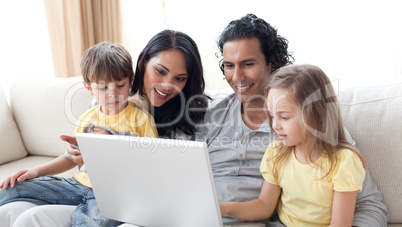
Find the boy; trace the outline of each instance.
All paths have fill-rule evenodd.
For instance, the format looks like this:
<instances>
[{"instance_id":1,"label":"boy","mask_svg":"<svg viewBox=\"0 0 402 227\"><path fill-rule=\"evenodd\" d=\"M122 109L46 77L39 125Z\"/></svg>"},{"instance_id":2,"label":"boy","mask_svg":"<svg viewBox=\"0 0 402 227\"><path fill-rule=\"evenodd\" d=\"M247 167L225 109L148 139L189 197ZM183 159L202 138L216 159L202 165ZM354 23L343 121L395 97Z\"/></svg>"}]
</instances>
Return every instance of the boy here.
<instances>
[{"instance_id":1,"label":"boy","mask_svg":"<svg viewBox=\"0 0 402 227\"><path fill-rule=\"evenodd\" d=\"M151 115L134 104L127 101L133 77L132 59L130 55L121 45L104 42L91 47L84 53L81 63L81 68L85 86L94 97L99 105L89 110L81 116L74 132L122 134L131 134L137 136L158 137L154 121ZM0 190L0 205L17 201L25 201L40 205L53 204L78 205L73 214L72 226L100 226L116 225L120 223L100 216L88 176L81 166L81 172L68 179L46 175L58 174L74 168L76 164L71 159L67 151L65 154L48 163L29 170L23 170L8 178L0 186L5 190ZM65 140L71 140L66 136L61 136ZM7 190L9 183L11 187Z\"/></svg>"}]
</instances>

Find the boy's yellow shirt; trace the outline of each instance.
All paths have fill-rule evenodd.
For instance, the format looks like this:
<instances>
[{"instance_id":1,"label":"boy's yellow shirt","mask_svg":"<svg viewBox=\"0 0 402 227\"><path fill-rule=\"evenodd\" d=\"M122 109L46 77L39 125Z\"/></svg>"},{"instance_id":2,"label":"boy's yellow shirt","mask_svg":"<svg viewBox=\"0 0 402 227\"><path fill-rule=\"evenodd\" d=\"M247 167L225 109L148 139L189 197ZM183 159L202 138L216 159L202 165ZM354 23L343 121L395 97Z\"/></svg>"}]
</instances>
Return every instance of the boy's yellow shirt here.
<instances>
[{"instance_id":1,"label":"boy's yellow shirt","mask_svg":"<svg viewBox=\"0 0 402 227\"><path fill-rule=\"evenodd\" d=\"M158 135L154 120L151 114L145 110L144 110L133 103L129 102L126 108L121 112L117 115L111 116L103 114L100 110L100 106L95 107L82 114L77 124L74 134L78 132L86 132L85 129L92 124L92 125L110 129L119 134L125 134L128 136L151 137L158 137ZM88 175L85 171L81 171L73 176L76 180L87 187L91 187L91 184Z\"/></svg>"}]
</instances>

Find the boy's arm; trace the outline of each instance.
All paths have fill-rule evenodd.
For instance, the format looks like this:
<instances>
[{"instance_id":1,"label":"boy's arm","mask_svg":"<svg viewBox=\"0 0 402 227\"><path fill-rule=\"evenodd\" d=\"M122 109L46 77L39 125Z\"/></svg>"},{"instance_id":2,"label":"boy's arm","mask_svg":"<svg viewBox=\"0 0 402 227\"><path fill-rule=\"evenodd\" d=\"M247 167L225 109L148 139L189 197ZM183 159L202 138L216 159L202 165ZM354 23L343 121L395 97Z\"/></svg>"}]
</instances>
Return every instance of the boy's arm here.
<instances>
[{"instance_id":1,"label":"boy's arm","mask_svg":"<svg viewBox=\"0 0 402 227\"><path fill-rule=\"evenodd\" d=\"M357 191L351 192L344 192L334 191L334 195L333 199L332 210L331 222L330 227L337 227L350 226L352 225L354 212L356 201Z\"/></svg>"},{"instance_id":2,"label":"boy's arm","mask_svg":"<svg viewBox=\"0 0 402 227\"><path fill-rule=\"evenodd\" d=\"M26 170L22 170L11 176L7 178L0 184L0 188L7 189L9 185L14 188L16 181L21 182L30 179L42 176L49 175L53 175L61 173L73 168L73 167L77 165L73 162L69 160L63 155L62 155L57 158L43 165L30 169Z\"/></svg>"},{"instance_id":3,"label":"boy's arm","mask_svg":"<svg viewBox=\"0 0 402 227\"><path fill-rule=\"evenodd\" d=\"M274 211L278 201L281 192L281 188L277 185L272 184L264 180L261 190L260 195L258 199L247 202L232 202L220 203L221 216L228 215L233 218L242 220L251 221L260 221L269 219Z\"/></svg>"},{"instance_id":4,"label":"boy's arm","mask_svg":"<svg viewBox=\"0 0 402 227\"><path fill-rule=\"evenodd\" d=\"M62 173L71 169L75 167L76 165L77 164L67 159L63 154L55 159L43 165L39 166L35 168L38 174L39 175L35 177L50 175L54 175Z\"/></svg>"}]
</instances>

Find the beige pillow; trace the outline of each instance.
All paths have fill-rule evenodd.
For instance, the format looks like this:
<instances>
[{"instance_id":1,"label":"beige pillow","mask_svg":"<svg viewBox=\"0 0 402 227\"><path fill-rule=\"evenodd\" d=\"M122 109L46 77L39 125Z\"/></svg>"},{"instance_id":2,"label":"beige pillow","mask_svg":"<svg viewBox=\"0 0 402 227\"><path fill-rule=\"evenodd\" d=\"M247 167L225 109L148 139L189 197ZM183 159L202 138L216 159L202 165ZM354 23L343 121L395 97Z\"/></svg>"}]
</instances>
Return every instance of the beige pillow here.
<instances>
[{"instance_id":1,"label":"beige pillow","mask_svg":"<svg viewBox=\"0 0 402 227\"><path fill-rule=\"evenodd\" d=\"M12 161L20 159L26 156L28 152L26 152L18 129L12 115L7 101L5 97L4 92L0 86L0 136L0 164L3 164Z\"/></svg>"},{"instance_id":2,"label":"beige pillow","mask_svg":"<svg viewBox=\"0 0 402 227\"><path fill-rule=\"evenodd\" d=\"M388 86L342 89L339 95L339 100L341 112L345 127L349 130L364 158L372 176L383 195L384 201L388 207L389 211L388 218L388 223L402 223L402 212L402 169L401 165L402 161L402 84L397 84Z\"/></svg>"},{"instance_id":3,"label":"beige pillow","mask_svg":"<svg viewBox=\"0 0 402 227\"><path fill-rule=\"evenodd\" d=\"M74 77L72 78L28 79L19 81L12 86L10 98L11 106L15 120L18 126L27 151L31 155L59 156L65 152L67 144L59 139L60 134L73 135L76 123L80 115L84 113L89 108L92 97L83 86L81 77Z\"/></svg>"}]
</instances>

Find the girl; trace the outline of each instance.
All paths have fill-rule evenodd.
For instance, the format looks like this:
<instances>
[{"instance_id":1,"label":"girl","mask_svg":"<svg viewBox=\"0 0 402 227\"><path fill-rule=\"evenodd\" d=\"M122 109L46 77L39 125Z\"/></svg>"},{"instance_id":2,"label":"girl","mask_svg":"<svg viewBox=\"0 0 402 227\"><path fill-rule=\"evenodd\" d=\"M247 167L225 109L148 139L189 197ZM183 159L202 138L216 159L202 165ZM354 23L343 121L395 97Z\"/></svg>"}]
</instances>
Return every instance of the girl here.
<instances>
[{"instance_id":1,"label":"girl","mask_svg":"<svg viewBox=\"0 0 402 227\"><path fill-rule=\"evenodd\" d=\"M363 159L354 147L346 141L335 92L328 78L320 68L310 65L291 65L281 68L273 73L268 87L268 97L267 101L270 125L279 139L271 144L267 150L261 162L260 170L265 180L258 199L247 202L220 203L221 215L228 215L234 218L246 220L265 220L269 218L276 207L280 220L287 226L351 226L352 224L357 192L361 190L365 174Z\"/></svg>"},{"instance_id":2,"label":"girl","mask_svg":"<svg viewBox=\"0 0 402 227\"><path fill-rule=\"evenodd\" d=\"M197 45L187 34L177 31L169 30L165 30L158 33L150 40L141 53L138 59L131 94L134 95L130 100L143 108L148 110L154 117L159 136L175 139L193 139L195 131L195 124L202 120L207 106L207 97L203 94L205 85L201 60ZM71 221L73 212L77 206L57 205L59 206L37 206L31 203L15 202L0 210L0 220L7 220L11 225L32 226L36 224L50 226L71 226ZM74 162L81 166L83 165L83 161L79 151L69 145L67 150ZM197 111L192 112L190 108L197 108Z\"/></svg>"}]
</instances>

